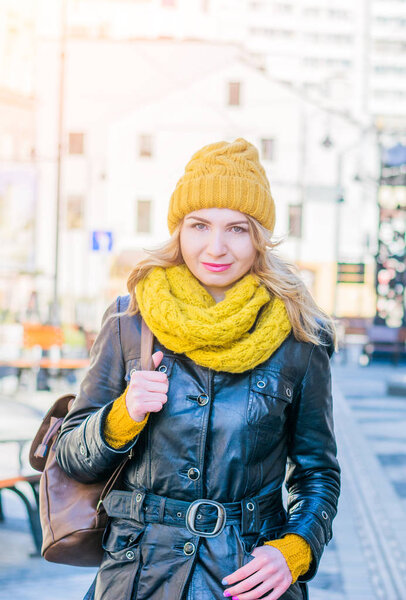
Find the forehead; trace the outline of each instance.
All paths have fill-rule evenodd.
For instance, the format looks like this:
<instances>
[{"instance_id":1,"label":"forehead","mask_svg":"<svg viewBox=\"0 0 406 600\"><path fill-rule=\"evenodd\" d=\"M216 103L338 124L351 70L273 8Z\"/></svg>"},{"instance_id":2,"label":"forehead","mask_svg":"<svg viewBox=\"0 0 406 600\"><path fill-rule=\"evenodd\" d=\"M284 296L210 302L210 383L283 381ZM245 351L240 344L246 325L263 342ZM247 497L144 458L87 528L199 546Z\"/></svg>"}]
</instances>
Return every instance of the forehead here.
<instances>
[{"instance_id":1,"label":"forehead","mask_svg":"<svg viewBox=\"0 0 406 600\"><path fill-rule=\"evenodd\" d=\"M186 216L186 220L190 217L201 218L214 223L242 222L248 222L245 214L239 211L226 208L205 208L190 212Z\"/></svg>"}]
</instances>

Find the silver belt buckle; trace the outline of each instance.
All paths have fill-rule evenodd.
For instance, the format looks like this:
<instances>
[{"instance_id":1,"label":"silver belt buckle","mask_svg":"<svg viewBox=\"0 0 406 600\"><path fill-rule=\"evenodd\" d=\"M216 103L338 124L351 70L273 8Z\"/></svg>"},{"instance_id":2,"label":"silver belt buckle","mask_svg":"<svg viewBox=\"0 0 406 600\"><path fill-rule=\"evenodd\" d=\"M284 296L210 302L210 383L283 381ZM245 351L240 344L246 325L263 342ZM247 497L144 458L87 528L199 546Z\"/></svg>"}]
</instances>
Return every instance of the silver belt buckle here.
<instances>
[{"instance_id":1,"label":"silver belt buckle","mask_svg":"<svg viewBox=\"0 0 406 600\"><path fill-rule=\"evenodd\" d=\"M186 528L193 534L206 537L214 537L219 535L224 529L226 521L226 512L225 508L221 503L207 499L199 499L192 502L187 509L185 520ZM217 520L212 532L203 532L196 529L195 524L196 514L201 504L206 504L214 506L217 508Z\"/></svg>"}]
</instances>

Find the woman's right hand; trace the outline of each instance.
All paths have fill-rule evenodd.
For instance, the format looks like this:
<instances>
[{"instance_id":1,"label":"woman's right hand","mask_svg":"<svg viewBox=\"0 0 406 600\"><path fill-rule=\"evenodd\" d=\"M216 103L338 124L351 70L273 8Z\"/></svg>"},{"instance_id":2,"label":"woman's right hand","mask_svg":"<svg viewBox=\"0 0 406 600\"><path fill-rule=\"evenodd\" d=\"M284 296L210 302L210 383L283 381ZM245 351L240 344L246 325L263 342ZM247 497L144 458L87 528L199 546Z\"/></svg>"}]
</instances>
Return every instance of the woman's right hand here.
<instances>
[{"instance_id":1,"label":"woman's right hand","mask_svg":"<svg viewBox=\"0 0 406 600\"><path fill-rule=\"evenodd\" d=\"M148 412L159 412L167 401L168 381L167 374L160 371L133 371L126 395L126 404L128 412L132 419L137 422L142 422ZM163 358L163 354L160 350L151 355L155 368L158 367Z\"/></svg>"}]
</instances>

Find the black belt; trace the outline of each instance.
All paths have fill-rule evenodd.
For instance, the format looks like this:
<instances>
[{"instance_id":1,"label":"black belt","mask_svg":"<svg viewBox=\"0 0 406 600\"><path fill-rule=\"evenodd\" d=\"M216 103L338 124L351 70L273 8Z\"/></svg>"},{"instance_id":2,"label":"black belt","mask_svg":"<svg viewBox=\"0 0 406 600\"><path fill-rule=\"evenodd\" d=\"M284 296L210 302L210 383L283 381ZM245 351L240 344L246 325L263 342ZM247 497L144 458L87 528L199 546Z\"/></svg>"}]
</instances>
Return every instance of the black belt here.
<instances>
[{"instance_id":1,"label":"black belt","mask_svg":"<svg viewBox=\"0 0 406 600\"><path fill-rule=\"evenodd\" d=\"M220 534L226 525L239 525L242 534L259 533L262 520L278 514L283 508L280 488L268 494L245 498L241 501L229 503L222 503L208 499L200 499L190 502L175 499L154 494L144 489L136 489L132 491L126 491L112 490L103 501L103 505L109 517L129 518L136 520L142 523L153 522L176 526L185 527L193 534L208 537L214 537ZM199 529L195 526L198 521Z\"/></svg>"}]
</instances>

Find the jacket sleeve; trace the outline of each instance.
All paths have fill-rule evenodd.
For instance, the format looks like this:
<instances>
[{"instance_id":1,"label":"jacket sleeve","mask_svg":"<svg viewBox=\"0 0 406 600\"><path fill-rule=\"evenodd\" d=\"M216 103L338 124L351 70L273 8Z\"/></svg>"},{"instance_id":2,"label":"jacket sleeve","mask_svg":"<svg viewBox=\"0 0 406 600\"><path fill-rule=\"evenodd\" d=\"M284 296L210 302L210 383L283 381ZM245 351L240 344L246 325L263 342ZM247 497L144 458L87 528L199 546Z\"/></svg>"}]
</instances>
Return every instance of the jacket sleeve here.
<instances>
[{"instance_id":1,"label":"jacket sleeve","mask_svg":"<svg viewBox=\"0 0 406 600\"><path fill-rule=\"evenodd\" d=\"M120 316L116 313L120 311L120 297L108 307L103 316L101 329L92 347L90 354L90 367L80 386L79 392L71 410L65 418L56 446L56 460L63 470L71 477L82 482L90 482L103 479L114 470L137 441L138 436L134 436L128 443L117 449L113 448L106 442L104 432L106 419L115 399L121 396L126 387L125 374L125 364L120 339Z\"/></svg>"},{"instance_id":2,"label":"jacket sleeve","mask_svg":"<svg viewBox=\"0 0 406 600\"><path fill-rule=\"evenodd\" d=\"M323 550L332 537L332 522L336 514L340 488L340 467L337 460L337 451L333 425L330 360L332 347L312 344L306 371L300 385L300 389L291 411L288 444L288 464L285 483L288 494L287 505L288 519L279 535L281 537L289 533L300 535L309 543L312 554L312 560L308 571L299 577L299 581L308 581L315 576Z\"/></svg>"}]
</instances>

